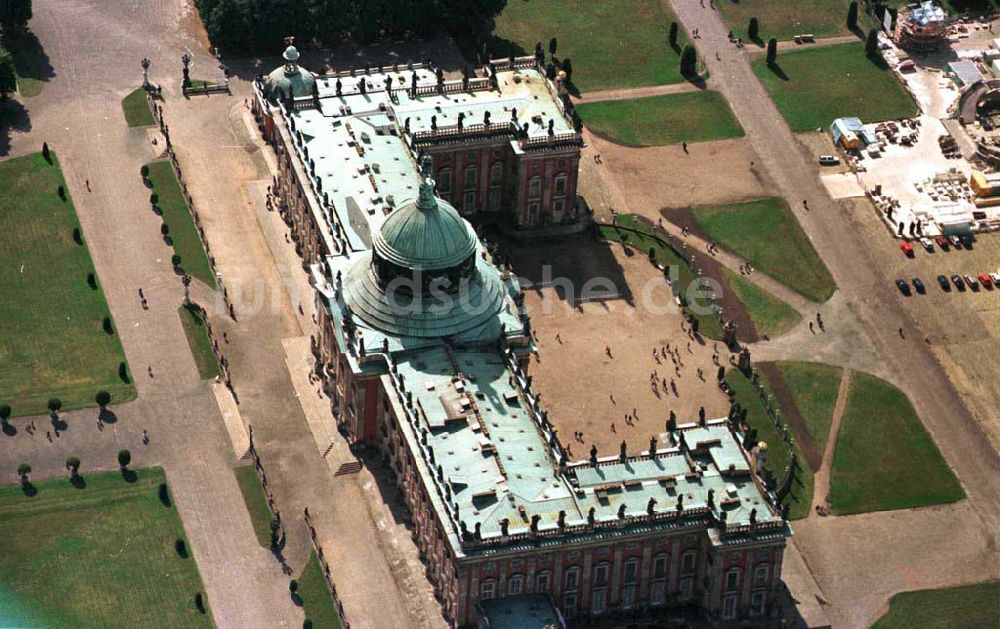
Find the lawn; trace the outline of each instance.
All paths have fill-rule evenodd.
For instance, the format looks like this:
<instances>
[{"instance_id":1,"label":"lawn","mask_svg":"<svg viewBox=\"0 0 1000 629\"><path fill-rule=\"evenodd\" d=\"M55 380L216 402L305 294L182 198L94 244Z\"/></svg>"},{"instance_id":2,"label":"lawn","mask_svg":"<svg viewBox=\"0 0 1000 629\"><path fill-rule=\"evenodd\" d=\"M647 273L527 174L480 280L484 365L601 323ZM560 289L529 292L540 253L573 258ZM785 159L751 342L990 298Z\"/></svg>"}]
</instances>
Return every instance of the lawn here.
<instances>
[{"instance_id":1,"label":"lawn","mask_svg":"<svg viewBox=\"0 0 1000 629\"><path fill-rule=\"evenodd\" d=\"M220 375L219 366L212 349L212 343L205 323L197 309L181 305L178 311L187 340L201 378L206 380Z\"/></svg>"},{"instance_id":2,"label":"lawn","mask_svg":"<svg viewBox=\"0 0 1000 629\"><path fill-rule=\"evenodd\" d=\"M298 579L299 587L297 593L301 600L305 618L312 621L314 627L326 629L340 629L341 621L331 594L328 588L315 552L314 551Z\"/></svg>"},{"instance_id":3,"label":"lawn","mask_svg":"<svg viewBox=\"0 0 1000 629\"><path fill-rule=\"evenodd\" d=\"M679 73L680 50L688 41L682 28L679 32L677 51L670 48L668 37L669 24L676 19L659 0L511 0L498 18L490 46L490 54L497 57L531 54L537 42L541 42L548 58L550 38L557 38L556 58L571 58L573 86L581 92L681 82L685 80Z\"/></svg>"},{"instance_id":4,"label":"lawn","mask_svg":"<svg viewBox=\"0 0 1000 629\"><path fill-rule=\"evenodd\" d=\"M696 291L688 292L695 287L694 276L687 262L671 247L658 238L651 235L652 226L636 220L632 215L618 215L616 219L618 225L626 229L619 229L615 226L607 225L598 225L600 237L607 240L620 241L626 239L628 245L639 251L639 255L648 255L650 248L654 249L657 263L664 268L676 269L677 279L681 294L686 296L693 295L697 298ZM694 314L699 323L699 332L710 339L719 340L723 339L723 331L718 318L711 314ZM697 309L707 311L709 304L707 300L692 300L702 307Z\"/></svg>"},{"instance_id":5,"label":"lawn","mask_svg":"<svg viewBox=\"0 0 1000 629\"><path fill-rule=\"evenodd\" d=\"M126 96L122 101L122 108L128 126L132 127L151 126L156 124L148 102L147 92L141 87L136 89Z\"/></svg>"},{"instance_id":6,"label":"lawn","mask_svg":"<svg viewBox=\"0 0 1000 629\"><path fill-rule=\"evenodd\" d=\"M267 548L271 548L271 528L272 514L268 506L266 496L257 473L253 466L241 466L233 469L239 486L258 541L261 546Z\"/></svg>"},{"instance_id":7,"label":"lawn","mask_svg":"<svg viewBox=\"0 0 1000 629\"><path fill-rule=\"evenodd\" d=\"M737 36L747 40L746 30L751 17L757 17L759 25L759 36L764 42L772 36L780 40L789 40L800 34L813 34L818 38L850 34L846 21L850 0L797 0L793 3L786 0L717 0L716 4L727 23ZM859 26L865 18L863 10L859 5Z\"/></svg>"},{"instance_id":8,"label":"lawn","mask_svg":"<svg viewBox=\"0 0 1000 629\"><path fill-rule=\"evenodd\" d=\"M747 411L747 421L751 427L757 431L757 440L766 442L768 446L765 458L765 468L771 472L779 484L782 479L792 451L785 442L767 411L755 386L739 370L731 369L726 374L726 381L735 393L735 398ZM798 469L790 491L783 504L789 504L789 519L797 519L807 517L811 507L813 491L813 474L796 443L793 447L798 459ZM761 374L762 383L769 387L765 377ZM774 404L780 406L775 398Z\"/></svg>"},{"instance_id":9,"label":"lawn","mask_svg":"<svg viewBox=\"0 0 1000 629\"><path fill-rule=\"evenodd\" d=\"M169 226L169 234L175 253L180 256L182 268L193 277L198 278L211 287L215 287L215 278L198 232L183 194L172 167L168 160L149 162L149 180L152 184L151 192L158 195L158 206L162 213L163 222Z\"/></svg>"},{"instance_id":10,"label":"lawn","mask_svg":"<svg viewBox=\"0 0 1000 629\"><path fill-rule=\"evenodd\" d=\"M924 629L974 629L1000 626L1000 580L984 583L943 589L914 591L897 594L890 598L890 611L873 625L873 629L908 629L915 626Z\"/></svg>"},{"instance_id":11,"label":"lawn","mask_svg":"<svg viewBox=\"0 0 1000 629\"><path fill-rule=\"evenodd\" d=\"M210 613L200 614L194 606L194 594L204 591L194 557L181 558L175 550L175 540L185 538L183 526L175 508L163 505L158 496L158 486L167 479L160 468L137 469L135 482L127 483L119 472L86 474L86 459L82 471L86 487L77 490L66 478L35 483L37 494L27 498L19 486L0 486L0 521L4 522L4 545L0 557L0 626L207 627L212 625Z\"/></svg>"},{"instance_id":12,"label":"lawn","mask_svg":"<svg viewBox=\"0 0 1000 629\"><path fill-rule=\"evenodd\" d=\"M40 153L0 162L0 242L4 254L0 272L0 322L0 403L12 406L14 416L44 413L48 398L60 398L64 410L96 405L94 398L99 390L111 392L113 404L136 398L136 392L128 374L125 356L81 231L71 198L60 199L58 189L66 185L53 151L50 165ZM103 328L105 316L109 318L112 335ZM94 274L94 288L88 282L88 274Z\"/></svg>"},{"instance_id":13,"label":"lawn","mask_svg":"<svg viewBox=\"0 0 1000 629\"><path fill-rule=\"evenodd\" d=\"M743 203L718 206L705 206L694 208L693 217L698 226L711 240L748 260L755 268L817 303L825 302L833 293L835 285L828 271L788 206L783 199L771 197Z\"/></svg>"},{"instance_id":14,"label":"lawn","mask_svg":"<svg viewBox=\"0 0 1000 629\"><path fill-rule=\"evenodd\" d=\"M587 126L596 133L620 144L632 146L654 146L742 137L744 132L721 93L709 90L695 92L665 95L635 99L606 101L578 105L577 109Z\"/></svg>"},{"instance_id":15,"label":"lawn","mask_svg":"<svg viewBox=\"0 0 1000 629\"><path fill-rule=\"evenodd\" d=\"M869 512L954 502L964 497L964 491L921 423L912 405L903 393L891 385L873 376L857 372L853 377L847 403L838 434L831 472L829 499L833 512L839 515Z\"/></svg>"},{"instance_id":16,"label":"lawn","mask_svg":"<svg viewBox=\"0 0 1000 629\"><path fill-rule=\"evenodd\" d=\"M728 283L739 299L744 305L758 333L773 338L781 335L788 331L800 322L802 317L795 309L744 277L726 269L725 273Z\"/></svg>"},{"instance_id":17,"label":"lawn","mask_svg":"<svg viewBox=\"0 0 1000 629\"><path fill-rule=\"evenodd\" d=\"M768 91L793 131L802 132L828 128L835 118L847 116L856 116L866 123L912 117L918 113L914 100L884 63L874 61L865 55L863 43L859 42L778 53L776 69L768 67L762 55L753 61L754 71Z\"/></svg>"},{"instance_id":18,"label":"lawn","mask_svg":"<svg viewBox=\"0 0 1000 629\"><path fill-rule=\"evenodd\" d=\"M819 454L823 454L829 432L843 372L841 368L818 363L800 362L776 362L776 366L788 388L796 406L803 420L812 443Z\"/></svg>"}]
</instances>

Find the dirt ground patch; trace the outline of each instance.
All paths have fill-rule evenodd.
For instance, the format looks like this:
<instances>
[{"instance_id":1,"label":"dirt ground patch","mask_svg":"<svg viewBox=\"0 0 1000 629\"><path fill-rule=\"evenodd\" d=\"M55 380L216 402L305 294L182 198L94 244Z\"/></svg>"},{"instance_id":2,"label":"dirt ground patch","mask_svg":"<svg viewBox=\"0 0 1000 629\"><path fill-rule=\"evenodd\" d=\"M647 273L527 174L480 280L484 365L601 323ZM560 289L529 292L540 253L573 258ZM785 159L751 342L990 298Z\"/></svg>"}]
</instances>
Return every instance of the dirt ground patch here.
<instances>
[{"instance_id":1,"label":"dirt ground patch","mask_svg":"<svg viewBox=\"0 0 1000 629\"><path fill-rule=\"evenodd\" d=\"M641 148L630 148L593 136L593 150L601 155L602 163L601 168L613 177L631 211L656 221L662 207L678 208L699 205L728 203L766 195L774 188L757 156L746 139L733 139L688 144L689 153L685 154L681 145Z\"/></svg>"},{"instance_id":2,"label":"dirt ground patch","mask_svg":"<svg viewBox=\"0 0 1000 629\"><path fill-rule=\"evenodd\" d=\"M601 454L615 453L624 438L631 452L647 449L650 436L662 434L670 410L676 412L679 421L695 421L703 404L709 417L719 417L729 411L729 401L714 383L718 366L712 363L713 347L717 347L723 364L725 347L719 342L691 340L681 328L682 317L661 274L640 251L628 255L620 244L595 241L592 237L581 236L542 245L504 243L517 275L526 279L525 298L539 350L529 369L535 390L541 394L544 407L575 458L586 458L591 444L596 444ZM589 280L605 298L580 299L579 289ZM667 347L678 350L680 363L676 367L670 354L654 360L652 350ZM664 378L668 389L673 378L678 394L663 390ZM651 386L651 373L657 373L657 388ZM584 439L576 441L572 434L582 430ZM704 373L704 381L697 377L699 367ZM607 278L598 285L592 278ZM636 420L625 421L634 411ZM611 357L604 351L610 345Z\"/></svg>"},{"instance_id":3,"label":"dirt ground patch","mask_svg":"<svg viewBox=\"0 0 1000 629\"><path fill-rule=\"evenodd\" d=\"M765 376L771 389L777 398L785 420L792 429L796 440L803 455L807 459L807 463L812 471L817 471L821 467L823 453L817 450L812 442L805 423L790 391L775 363L769 362L757 363L757 366Z\"/></svg>"}]
</instances>

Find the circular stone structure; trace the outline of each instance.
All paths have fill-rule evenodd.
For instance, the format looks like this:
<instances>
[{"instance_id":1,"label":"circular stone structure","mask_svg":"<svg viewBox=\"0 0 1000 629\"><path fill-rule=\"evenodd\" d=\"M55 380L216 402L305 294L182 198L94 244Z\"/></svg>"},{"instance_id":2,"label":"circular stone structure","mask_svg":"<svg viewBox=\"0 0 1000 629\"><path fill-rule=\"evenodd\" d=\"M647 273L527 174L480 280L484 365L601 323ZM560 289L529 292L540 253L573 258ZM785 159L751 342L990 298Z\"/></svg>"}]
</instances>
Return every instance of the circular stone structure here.
<instances>
[{"instance_id":1,"label":"circular stone structure","mask_svg":"<svg viewBox=\"0 0 1000 629\"><path fill-rule=\"evenodd\" d=\"M344 301L355 317L377 330L402 337L433 338L456 336L480 328L484 337L496 335L499 330L497 316L505 307L508 290L499 272L481 253L481 246L473 228L449 203L435 196L433 180L425 169L418 199L406 203L390 215L372 239L372 250L362 255L348 270L344 278Z\"/></svg>"},{"instance_id":2,"label":"circular stone structure","mask_svg":"<svg viewBox=\"0 0 1000 629\"><path fill-rule=\"evenodd\" d=\"M282 55L286 63L282 66L274 70L266 77L264 85L264 95L273 102L312 95L315 88L315 79L312 73L298 65L300 54L294 46L288 46Z\"/></svg>"}]
</instances>

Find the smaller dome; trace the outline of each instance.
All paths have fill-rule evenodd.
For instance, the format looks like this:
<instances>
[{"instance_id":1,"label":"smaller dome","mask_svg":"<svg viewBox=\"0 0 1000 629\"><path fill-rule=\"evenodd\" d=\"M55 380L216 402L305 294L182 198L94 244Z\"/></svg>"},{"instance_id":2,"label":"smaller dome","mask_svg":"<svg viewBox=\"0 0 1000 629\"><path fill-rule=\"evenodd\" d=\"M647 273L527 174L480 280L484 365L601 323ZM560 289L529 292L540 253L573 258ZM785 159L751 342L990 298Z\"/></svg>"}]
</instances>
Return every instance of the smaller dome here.
<instances>
[{"instance_id":1,"label":"smaller dome","mask_svg":"<svg viewBox=\"0 0 1000 629\"><path fill-rule=\"evenodd\" d=\"M309 96L313 94L315 86L315 79L312 73L297 64L299 53L293 46L289 46L283 55L287 63L271 72L265 79L264 90L265 96L273 101Z\"/></svg>"}]
</instances>

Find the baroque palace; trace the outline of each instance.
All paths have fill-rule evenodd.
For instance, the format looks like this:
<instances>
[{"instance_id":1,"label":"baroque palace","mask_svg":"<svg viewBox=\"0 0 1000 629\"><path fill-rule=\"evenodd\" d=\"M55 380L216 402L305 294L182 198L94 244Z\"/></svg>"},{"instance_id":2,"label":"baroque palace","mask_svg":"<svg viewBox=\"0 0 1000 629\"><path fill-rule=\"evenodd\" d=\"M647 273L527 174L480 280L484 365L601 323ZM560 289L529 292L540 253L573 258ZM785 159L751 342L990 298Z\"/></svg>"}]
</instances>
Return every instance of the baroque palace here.
<instances>
[{"instance_id":1,"label":"baroque palace","mask_svg":"<svg viewBox=\"0 0 1000 629\"><path fill-rule=\"evenodd\" d=\"M494 262L469 221L499 221L516 230L582 221L576 194L581 139L579 122L558 81L547 77L541 56L493 61L476 74L449 81L432 65L418 64L315 75L298 65L299 53L291 45L284 53L286 64L256 81L253 111L281 166L274 191L316 290L320 331L313 347L338 426L353 442L376 448L384 455L412 514L414 535L446 617L453 626L564 626L566 618L686 607L710 618L732 619L770 614L775 602L789 526L743 445L745 437L728 418L673 424L644 450L600 457L593 449L588 460L570 460L531 386L527 357L534 347L517 277Z\"/></svg>"}]
</instances>

